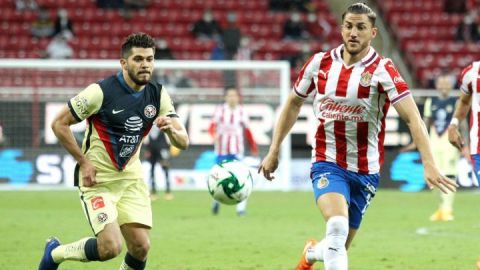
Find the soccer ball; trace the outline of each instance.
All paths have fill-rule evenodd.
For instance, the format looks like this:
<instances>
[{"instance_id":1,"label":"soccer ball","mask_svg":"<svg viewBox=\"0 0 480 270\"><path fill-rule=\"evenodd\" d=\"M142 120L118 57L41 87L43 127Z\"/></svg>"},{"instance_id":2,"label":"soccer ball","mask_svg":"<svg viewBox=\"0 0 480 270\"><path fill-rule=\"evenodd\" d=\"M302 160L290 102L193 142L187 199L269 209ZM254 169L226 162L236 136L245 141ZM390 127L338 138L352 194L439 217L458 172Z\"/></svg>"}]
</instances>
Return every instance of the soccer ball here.
<instances>
[{"instance_id":1,"label":"soccer ball","mask_svg":"<svg viewBox=\"0 0 480 270\"><path fill-rule=\"evenodd\" d=\"M253 184L253 179L250 171L248 167L239 161L234 160L228 161L215 165L209 172L207 185L209 192L214 199L219 202L224 204L231 205L236 204L248 198L252 190Z\"/></svg>"}]
</instances>

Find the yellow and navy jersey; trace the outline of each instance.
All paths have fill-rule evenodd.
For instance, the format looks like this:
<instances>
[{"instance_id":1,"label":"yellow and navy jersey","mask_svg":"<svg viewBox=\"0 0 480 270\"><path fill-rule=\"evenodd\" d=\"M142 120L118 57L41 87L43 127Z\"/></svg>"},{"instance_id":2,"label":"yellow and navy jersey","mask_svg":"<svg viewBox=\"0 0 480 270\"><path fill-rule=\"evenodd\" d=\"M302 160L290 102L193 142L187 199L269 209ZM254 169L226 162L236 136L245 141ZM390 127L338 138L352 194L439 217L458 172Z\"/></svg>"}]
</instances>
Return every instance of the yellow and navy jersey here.
<instances>
[{"instance_id":1,"label":"yellow and navy jersey","mask_svg":"<svg viewBox=\"0 0 480 270\"><path fill-rule=\"evenodd\" d=\"M87 118L87 127L82 149L88 159L93 163L97 170L97 182L102 182L126 179L136 179L143 178L143 174L138 151L141 146L143 139L149 132L157 116L164 116L177 117L172 101L166 90L161 85L151 81L140 91L136 91L130 88L126 83L121 72L89 86L68 102L71 113L79 122ZM75 184L78 184L78 165L76 171Z\"/></svg>"},{"instance_id":2,"label":"yellow and navy jersey","mask_svg":"<svg viewBox=\"0 0 480 270\"><path fill-rule=\"evenodd\" d=\"M442 136L446 131L453 116L456 101L455 97L442 98L438 97L434 97L426 100L424 107L424 117L431 119L431 124L430 133L435 132L438 136Z\"/></svg>"}]
</instances>

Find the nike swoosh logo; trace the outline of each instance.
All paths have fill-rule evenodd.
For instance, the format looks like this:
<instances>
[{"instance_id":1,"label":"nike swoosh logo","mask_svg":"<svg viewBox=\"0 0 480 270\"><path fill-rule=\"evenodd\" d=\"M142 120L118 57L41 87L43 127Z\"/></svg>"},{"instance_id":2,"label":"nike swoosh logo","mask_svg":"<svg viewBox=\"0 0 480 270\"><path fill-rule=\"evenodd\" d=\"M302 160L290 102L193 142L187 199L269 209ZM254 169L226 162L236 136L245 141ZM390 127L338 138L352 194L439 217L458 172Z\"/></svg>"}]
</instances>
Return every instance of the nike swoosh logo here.
<instances>
[{"instance_id":1,"label":"nike swoosh logo","mask_svg":"<svg viewBox=\"0 0 480 270\"><path fill-rule=\"evenodd\" d=\"M117 114L124 111L124 109L120 110L117 110L113 109L112 112L112 114Z\"/></svg>"}]
</instances>

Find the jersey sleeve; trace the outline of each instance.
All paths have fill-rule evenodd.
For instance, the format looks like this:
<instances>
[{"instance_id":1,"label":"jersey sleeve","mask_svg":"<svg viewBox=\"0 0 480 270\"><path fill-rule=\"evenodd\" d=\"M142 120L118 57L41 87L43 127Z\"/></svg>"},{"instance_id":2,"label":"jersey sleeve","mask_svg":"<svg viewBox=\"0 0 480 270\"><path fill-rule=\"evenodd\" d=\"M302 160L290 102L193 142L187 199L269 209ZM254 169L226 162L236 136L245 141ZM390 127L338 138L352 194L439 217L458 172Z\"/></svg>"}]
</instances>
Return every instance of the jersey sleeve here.
<instances>
[{"instance_id":1,"label":"jersey sleeve","mask_svg":"<svg viewBox=\"0 0 480 270\"><path fill-rule=\"evenodd\" d=\"M464 69L461 73L459 80L460 88L461 91L468 95L472 95L472 86L473 80L477 77L475 73L473 68L473 64L470 64L469 66Z\"/></svg>"},{"instance_id":2,"label":"jersey sleeve","mask_svg":"<svg viewBox=\"0 0 480 270\"><path fill-rule=\"evenodd\" d=\"M315 88L314 77L314 71L318 71L321 57L320 54L315 54L306 62L300 71L299 75L293 87L294 92L299 98L305 99L312 93Z\"/></svg>"},{"instance_id":3,"label":"jersey sleeve","mask_svg":"<svg viewBox=\"0 0 480 270\"><path fill-rule=\"evenodd\" d=\"M431 98L427 98L424 104L423 117L430 118L432 115L431 108L432 100Z\"/></svg>"},{"instance_id":4,"label":"jersey sleeve","mask_svg":"<svg viewBox=\"0 0 480 270\"><path fill-rule=\"evenodd\" d=\"M178 117L174 107L173 102L166 89L163 87L161 92L160 105L160 109L159 116Z\"/></svg>"},{"instance_id":5,"label":"jersey sleeve","mask_svg":"<svg viewBox=\"0 0 480 270\"><path fill-rule=\"evenodd\" d=\"M68 106L72 114L76 120L80 122L92 115L98 112L102 105L103 99L103 92L98 84L91 84L86 88L74 97L68 102Z\"/></svg>"},{"instance_id":6,"label":"jersey sleeve","mask_svg":"<svg viewBox=\"0 0 480 270\"><path fill-rule=\"evenodd\" d=\"M387 95L392 104L394 104L399 101L411 94L408 86L393 63L391 59L384 59L380 62L380 66L377 70L378 74L379 89L380 87Z\"/></svg>"}]
</instances>

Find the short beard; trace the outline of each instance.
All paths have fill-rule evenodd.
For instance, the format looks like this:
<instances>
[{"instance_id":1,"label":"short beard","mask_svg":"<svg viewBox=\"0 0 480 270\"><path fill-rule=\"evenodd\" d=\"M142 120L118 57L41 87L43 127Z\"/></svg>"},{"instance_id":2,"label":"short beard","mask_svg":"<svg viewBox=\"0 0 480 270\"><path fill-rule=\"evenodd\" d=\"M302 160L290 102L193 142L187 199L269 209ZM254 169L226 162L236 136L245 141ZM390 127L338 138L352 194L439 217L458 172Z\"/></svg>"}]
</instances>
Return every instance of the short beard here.
<instances>
[{"instance_id":1,"label":"short beard","mask_svg":"<svg viewBox=\"0 0 480 270\"><path fill-rule=\"evenodd\" d=\"M131 80L136 84L142 86L148 84L149 80L143 81L139 80L132 70L128 69L128 74Z\"/></svg>"}]
</instances>

